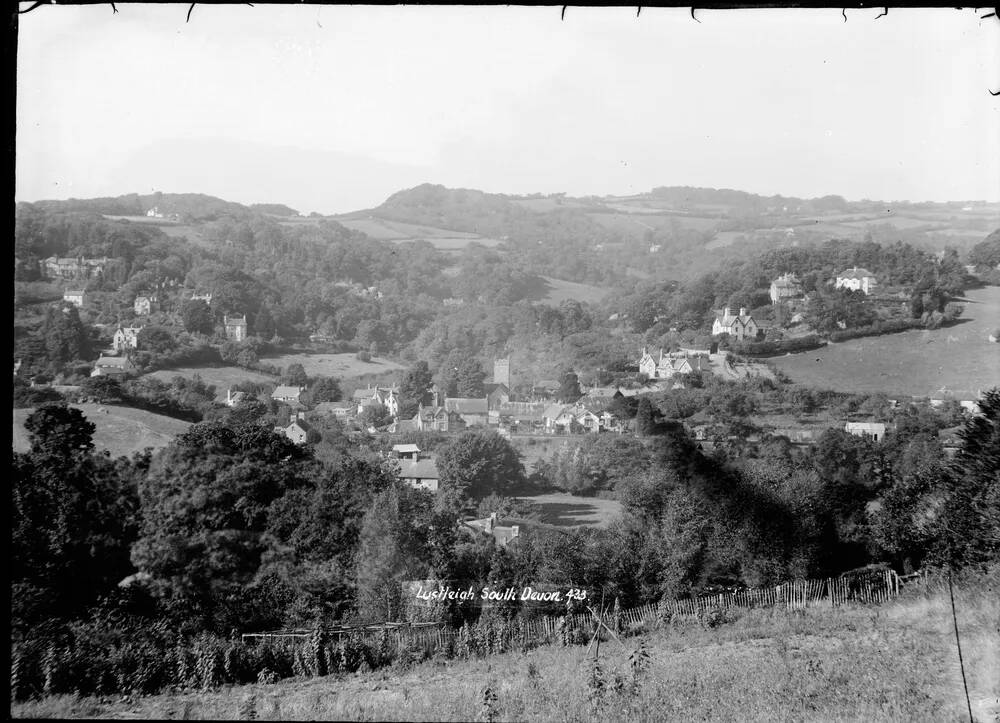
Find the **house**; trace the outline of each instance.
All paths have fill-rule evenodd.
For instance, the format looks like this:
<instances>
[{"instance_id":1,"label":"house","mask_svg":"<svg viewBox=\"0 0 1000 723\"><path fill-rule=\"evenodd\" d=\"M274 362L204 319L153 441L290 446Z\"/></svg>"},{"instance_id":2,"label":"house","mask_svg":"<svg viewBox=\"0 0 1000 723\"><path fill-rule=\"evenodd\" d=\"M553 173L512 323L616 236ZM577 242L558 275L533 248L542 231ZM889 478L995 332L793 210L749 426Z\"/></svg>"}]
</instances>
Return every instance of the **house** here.
<instances>
[{"instance_id":1,"label":"house","mask_svg":"<svg viewBox=\"0 0 1000 723\"><path fill-rule=\"evenodd\" d=\"M85 302L85 291L81 290L65 290L62 301L70 303L79 308L83 306Z\"/></svg>"},{"instance_id":2,"label":"house","mask_svg":"<svg viewBox=\"0 0 1000 723\"><path fill-rule=\"evenodd\" d=\"M418 431L432 431L445 432L452 431L462 426L461 421L457 414L451 414L442 406L435 405L425 406L421 403L418 408L418 413L415 418Z\"/></svg>"},{"instance_id":3,"label":"house","mask_svg":"<svg viewBox=\"0 0 1000 723\"><path fill-rule=\"evenodd\" d=\"M717 316L713 324L712 335L724 334L732 336L741 341L745 339L753 340L757 336L759 328L752 316L748 314L746 308L740 308L738 315L731 314L731 308L726 307L721 315Z\"/></svg>"},{"instance_id":4,"label":"house","mask_svg":"<svg viewBox=\"0 0 1000 723\"><path fill-rule=\"evenodd\" d=\"M301 413L290 415L290 421L288 425L284 427L277 426L272 429L277 434L282 434L295 444L301 445L306 443L310 426L302 417Z\"/></svg>"},{"instance_id":5,"label":"house","mask_svg":"<svg viewBox=\"0 0 1000 723\"><path fill-rule=\"evenodd\" d=\"M507 385L502 383L488 383L484 385L484 391L486 395L488 410L494 410L499 409L503 404L507 404L510 400L510 394Z\"/></svg>"},{"instance_id":6,"label":"house","mask_svg":"<svg viewBox=\"0 0 1000 723\"><path fill-rule=\"evenodd\" d=\"M233 393L231 388L227 389L226 405L230 407L234 407L247 400L248 395L242 391L237 391Z\"/></svg>"},{"instance_id":7,"label":"house","mask_svg":"<svg viewBox=\"0 0 1000 723\"><path fill-rule=\"evenodd\" d=\"M510 429L516 432L524 433L534 431L539 431L544 428L544 412L548 405L544 402L507 402L494 409L490 409L490 425Z\"/></svg>"},{"instance_id":8,"label":"house","mask_svg":"<svg viewBox=\"0 0 1000 723\"><path fill-rule=\"evenodd\" d=\"M163 218L163 214L159 211L158 207L154 206L146 212L146 216L152 218Z\"/></svg>"},{"instance_id":9,"label":"house","mask_svg":"<svg viewBox=\"0 0 1000 723\"><path fill-rule=\"evenodd\" d=\"M844 271L836 277L835 286L836 289L845 288L851 290L860 290L866 295L870 294L876 285L876 278L871 272L863 268L859 268L855 266L851 269Z\"/></svg>"},{"instance_id":10,"label":"house","mask_svg":"<svg viewBox=\"0 0 1000 723\"><path fill-rule=\"evenodd\" d=\"M317 417L331 417L339 419L349 419L355 414L356 406L353 402L347 401L339 401L335 402L323 402L316 405L311 414Z\"/></svg>"},{"instance_id":11,"label":"house","mask_svg":"<svg viewBox=\"0 0 1000 723\"><path fill-rule=\"evenodd\" d=\"M114 356L102 356L94 363L94 368L91 373L91 377L106 376L120 379L136 371L135 366L128 357Z\"/></svg>"},{"instance_id":12,"label":"house","mask_svg":"<svg viewBox=\"0 0 1000 723\"><path fill-rule=\"evenodd\" d=\"M144 327L123 327L119 325L113 336L112 342L112 346L115 351L119 353L126 352L131 349L137 349L138 343L138 334Z\"/></svg>"},{"instance_id":13,"label":"house","mask_svg":"<svg viewBox=\"0 0 1000 723\"><path fill-rule=\"evenodd\" d=\"M189 300L199 300L203 301L207 304L211 304L213 293L200 293L192 292Z\"/></svg>"},{"instance_id":14,"label":"house","mask_svg":"<svg viewBox=\"0 0 1000 723\"><path fill-rule=\"evenodd\" d=\"M385 407L389 414L394 418L398 416L399 406L399 390L395 387L386 388L377 386L373 387L369 385L367 388L355 390L352 395L352 399L357 406L357 414L362 413L366 407L376 404L380 404Z\"/></svg>"},{"instance_id":15,"label":"house","mask_svg":"<svg viewBox=\"0 0 1000 723\"><path fill-rule=\"evenodd\" d=\"M135 315L148 315L152 312L154 303L156 302L156 295L140 295L135 298L133 306Z\"/></svg>"},{"instance_id":16,"label":"house","mask_svg":"<svg viewBox=\"0 0 1000 723\"><path fill-rule=\"evenodd\" d=\"M457 415L465 426L486 426L488 422L488 414L489 410L488 399L484 398L444 398L444 409L450 414Z\"/></svg>"},{"instance_id":17,"label":"house","mask_svg":"<svg viewBox=\"0 0 1000 723\"><path fill-rule=\"evenodd\" d=\"M535 382L532 387L532 396L536 399L549 399L559 392L561 385L560 381L548 379L544 379Z\"/></svg>"},{"instance_id":18,"label":"house","mask_svg":"<svg viewBox=\"0 0 1000 723\"><path fill-rule=\"evenodd\" d=\"M239 317L226 315L224 318L224 324L226 337L231 341L238 342L244 341L247 337L247 322L245 314Z\"/></svg>"},{"instance_id":19,"label":"house","mask_svg":"<svg viewBox=\"0 0 1000 723\"><path fill-rule=\"evenodd\" d=\"M427 490L431 492L437 492L440 484L440 474L434 459L414 457L400 461L400 468L397 477L412 487Z\"/></svg>"},{"instance_id":20,"label":"house","mask_svg":"<svg viewBox=\"0 0 1000 723\"><path fill-rule=\"evenodd\" d=\"M773 304L777 304L786 298L796 298L802 296L802 288L801 284L795 275L790 273L786 273L773 280L770 286L770 297Z\"/></svg>"},{"instance_id":21,"label":"house","mask_svg":"<svg viewBox=\"0 0 1000 723\"><path fill-rule=\"evenodd\" d=\"M887 426L883 423L859 422L847 422L844 429L848 433L855 436L871 438L874 441L878 442L884 438Z\"/></svg>"},{"instance_id":22,"label":"house","mask_svg":"<svg viewBox=\"0 0 1000 723\"><path fill-rule=\"evenodd\" d=\"M677 375L703 371L710 372L711 366L707 356L697 355L691 355L685 351L664 355L661 347L659 354L659 360L655 359L644 347L639 362L639 371L650 379L668 379Z\"/></svg>"},{"instance_id":23,"label":"house","mask_svg":"<svg viewBox=\"0 0 1000 723\"><path fill-rule=\"evenodd\" d=\"M410 443L408 444L395 444L392 448L392 453L395 458L403 460L415 461L419 459L420 451L418 445Z\"/></svg>"},{"instance_id":24,"label":"house","mask_svg":"<svg viewBox=\"0 0 1000 723\"><path fill-rule=\"evenodd\" d=\"M305 391L305 387L278 385L270 396L273 400L287 404L298 405L300 402L300 394Z\"/></svg>"},{"instance_id":25,"label":"house","mask_svg":"<svg viewBox=\"0 0 1000 723\"><path fill-rule=\"evenodd\" d=\"M98 275L107 263L107 258L93 259L81 257L53 257L45 258L43 265L47 277L68 279L81 278L88 279Z\"/></svg>"},{"instance_id":26,"label":"house","mask_svg":"<svg viewBox=\"0 0 1000 723\"><path fill-rule=\"evenodd\" d=\"M460 524L460 528L468 532L492 536L500 546L505 547L519 537L520 525L513 524L504 526L495 512L486 518L465 521Z\"/></svg>"}]
</instances>

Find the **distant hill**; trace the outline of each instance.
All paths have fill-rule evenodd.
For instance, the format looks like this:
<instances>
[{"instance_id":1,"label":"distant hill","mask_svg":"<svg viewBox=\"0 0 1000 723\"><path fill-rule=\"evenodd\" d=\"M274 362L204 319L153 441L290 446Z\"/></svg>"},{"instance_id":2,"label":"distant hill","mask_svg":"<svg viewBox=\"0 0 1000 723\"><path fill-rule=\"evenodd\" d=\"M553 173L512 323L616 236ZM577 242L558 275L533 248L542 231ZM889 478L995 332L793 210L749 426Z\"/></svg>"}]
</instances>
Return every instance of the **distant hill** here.
<instances>
[{"instance_id":1,"label":"distant hill","mask_svg":"<svg viewBox=\"0 0 1000 723\"><path fill-rule=\"evenodd\" d=\"M46 200L35 202L35 206L47 211L60 212L81 212L117 216L145 216L149 210L156 208L157 212L166 217L175 214L185 221L209 221L226 215L240 217L248 215L251 211L247 206L204 194L192 193L156 193L147 195L131 194L110 198L54 200ZM277 204L266 204L270 206L288 208Z\"/></svg>"},{"instance_id":2,"label":"distant hill","mask_svg":"<svg viewBox=\"0 0 1000 723\"><path fill-rule=\"evenodd\" d=\"M260 213L278 216L299 216L298 211L286 205L277 203L256 203L251 205L250 208L255 211Z\"/></svg>"}]
</instances>

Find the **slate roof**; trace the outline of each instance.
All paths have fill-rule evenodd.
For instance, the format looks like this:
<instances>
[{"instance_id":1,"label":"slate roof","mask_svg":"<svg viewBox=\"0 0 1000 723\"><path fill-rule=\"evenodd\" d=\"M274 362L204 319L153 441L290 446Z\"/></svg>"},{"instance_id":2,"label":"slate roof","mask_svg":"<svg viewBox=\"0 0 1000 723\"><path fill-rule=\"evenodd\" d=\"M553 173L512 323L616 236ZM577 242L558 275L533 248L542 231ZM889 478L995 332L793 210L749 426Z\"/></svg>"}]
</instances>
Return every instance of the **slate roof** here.
<instances>
[{"instance_id":1,"label":"slate roof","mask_svg":"<svg viewBox=\"0 0 1000 723\"><path fill-rule=\"evenodd\" d=\"M404 461L400 466L400 471L399 476L403 478L426 479L441 479L434 459L420 459L413 461Z\"/></svg>"},{"instance_id":2,"label":"slate roof","mask_svg":"<svg viewBox=\"0 0 1000 723\"><path fill-rule=\"evenodd\" d=\"M127 357L109 356L102 356L93 364L98 367L106 367L117 368L125 370L134 368L134 366Z\"/></svg>"},{"instance_id":3,"label":"slate roof","mask_svg":"<svg viewBox=\"0 0 1000 723\"><path fill-rule=\"evenodd\" d=\"M300 387L294 386L280 385L272 392L271 396L273 399L284 398L293 398L297 399L301 393Z\"/></svg>"},{"instance_id":4,"label":"slate roof","mask_svg":"<svg viewBox=\"0 0 1000 723\"><path fill-rule=\"evenodd\" d=\"M446 411L461 414L480 414L484 415L488 413L488 404L486 398L445 398L445 407Z\"/></svg>"},{"instance_id":5,"label":"slate roof","mask_svg":"<svg viewBox=\"0 0 1000 723\"><path fill-rule=\"evenodd\" d=\"M875 278L874 274L866 269L856 267L846 270L837 276L837 278L852 279L862 279L866 277Z\"/></svg>"}]
</instances>

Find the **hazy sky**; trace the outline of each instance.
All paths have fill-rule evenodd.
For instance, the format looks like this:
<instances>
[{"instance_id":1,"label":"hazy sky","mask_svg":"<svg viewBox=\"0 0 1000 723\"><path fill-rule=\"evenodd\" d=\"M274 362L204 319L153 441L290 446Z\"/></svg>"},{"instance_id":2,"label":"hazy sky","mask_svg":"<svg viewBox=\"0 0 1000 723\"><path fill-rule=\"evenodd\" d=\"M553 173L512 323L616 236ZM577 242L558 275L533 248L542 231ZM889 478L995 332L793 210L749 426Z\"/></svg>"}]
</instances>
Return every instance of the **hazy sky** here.
<instances>
[{"instance_id":1,"label":"hazy sky","mask_svg":"<svg viewBox=\"0 0 1000 723\"><path fill-rule=\"evenodd\" d=\"M663 185L707 186L808 197L829 194L884 200L1000 200L1000 99L987 91L1000 89L1000 22L967 9L894 10L876 20L881 9L832 10L697 11L698 24L685 9L629 8L568 8L561 22L559 8L196 5L186 24L187 5L120 5L115 15L109 6L41 7L18 18L17 200L163 192L202 192L245 203L282 202L302 211L340 212L378 205L392 192L424 182L510 193L628 194Z\"/></svg>"}]
</instances>

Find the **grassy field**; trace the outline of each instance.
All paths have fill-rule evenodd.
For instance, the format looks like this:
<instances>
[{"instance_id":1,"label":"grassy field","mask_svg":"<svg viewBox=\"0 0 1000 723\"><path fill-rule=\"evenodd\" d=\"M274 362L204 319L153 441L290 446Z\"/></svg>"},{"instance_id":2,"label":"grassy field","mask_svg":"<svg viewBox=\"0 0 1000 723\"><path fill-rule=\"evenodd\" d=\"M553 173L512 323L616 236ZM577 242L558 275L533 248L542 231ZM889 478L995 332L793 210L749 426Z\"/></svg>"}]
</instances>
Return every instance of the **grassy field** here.
<instances>
[{"instance_id":1,"label":"grassy field","mask_svg":"<svg viewBox=\"0 0 1000 723\"><path fill-rule=\"evenodd\" d=\"M227 390L232 386L241 382L276 383L276 379L268 375L234 366L206 366L204 367L181 367L170 369L158 370L147 375L161 380L168 383L176 376L191 378L198 375L204 383L216 386L216 399L225 401Z\"/></svg>"},{"instance_id":2,"label":"grassy field","mask_svg":"<svg viewBox=\"0 0 1000 723\"><path fill-rule=\"evenodd\" d=\"M622 511L622 504L616 500L575 496L565 493L549 493L539 495L523 496L518 498L532 503L538 506L540 510L539 522L560 527L588 527L605 528L615 519L619 517Z\"/></svg>"},{"instance_id":3,"label":"grassy field","mask_svg":"<svg viewBox=\"0 0 1000 723\"><path fill-rule=\"evenodd\" d=\"M500 245L500 240L480 236L476 234L389 220L370 216L359 218L336 218L338 222L348 228L362 232L374 239L401 243L418 240L425 240L441 250L459 250L473 242L488 246Z\"/></svg>"},{"instance_id":4,"label":"grassy field","mask_svg":"<svg viewBox=\"0 0 1000 723\"><path fill-rule=\"evenodd\" d=\"M990 343L987 337L1000 323L1000 287L987 287L969 292L964 303L963 323L953 326L930 331L918 330L875 337L869 337L828 345L822 349L770 359L773 364L791 377L793 381L815 387L847 392L885 392L890 394L941 397L948 391L963 399L974 399L979 391L1000 385L1000 345Z\"/></svg>"},{"instance_id":5,"label":"grassy field","mask_svg":"<svg viewBox=\"0 0 1000 723\"><path fill-rule=\"evenodd\" d=\"M380 376L405 369L404 365L385 359L376 357L370 362L364 362L357 359L354 353L317 353L313 354L294 354L263 358L262 362L286 368L291 364L296 363L302 364L307 374L311 376L315 375L335 377L342 379L347 379L370 375Z\"/></svg>"},{"instance_id":6,"label":"grassy field","mask_svg":"<svg viewBox=\"0 0 1000 723\"><path fill-rule=\"evenodd\" d=\"M883 606L814 607L794 612L776 610L728 611L722 624L709 630L693 622L682 622L601 644L599 680L604 682L603 691L595 694L593 651L584 646L550 646L474 660L434 660L367 673L283 681L276 684L239 686L207 692L185 691L137 699L116 700L60 696L11 706L13 717L69 717L299 720L304 719L364 720L639 721L968 721L947 592L911 592ZM956 589L956 604L971 706L975 721L995 721L1000 715L1000 593L995 582ZM628 657L641 643L649 657L634 679ZM484 704L487 686L495 697ZM617 675L625 685L613 684Z\"/></svg>"},{"instance_id":7,"label":"grassy field","mask_svg":"<svg viewBox=\"0 0 1000 723\"><path fill-rule=\"evenodd\" d=\"M592 285L562 280L549 277L541 277L547 286L540 290L538 301L550 305L556 306L566 300L574 300L586 303L598 303L607 295L608 290Z\"/></svg>"},{"instance_id":8,"label":"grassy field","mask_svg":"<svg viewBox=\"0 0 1000 723\"><path fill-rule=\"evenodd\" d=\"M157 449L165 446L177 435L183 432L191 425L187 422L135 408L93 404L78 404L73 406L81 410L90 422L95 423L94 444L97 450L107 450L114 456L128 456L147 447ZM24 428L24 422L33 410L29 409L14 409L13 414L13 450L24 452L30 448L27 432Z\"/></svg>"}]
</instances>

